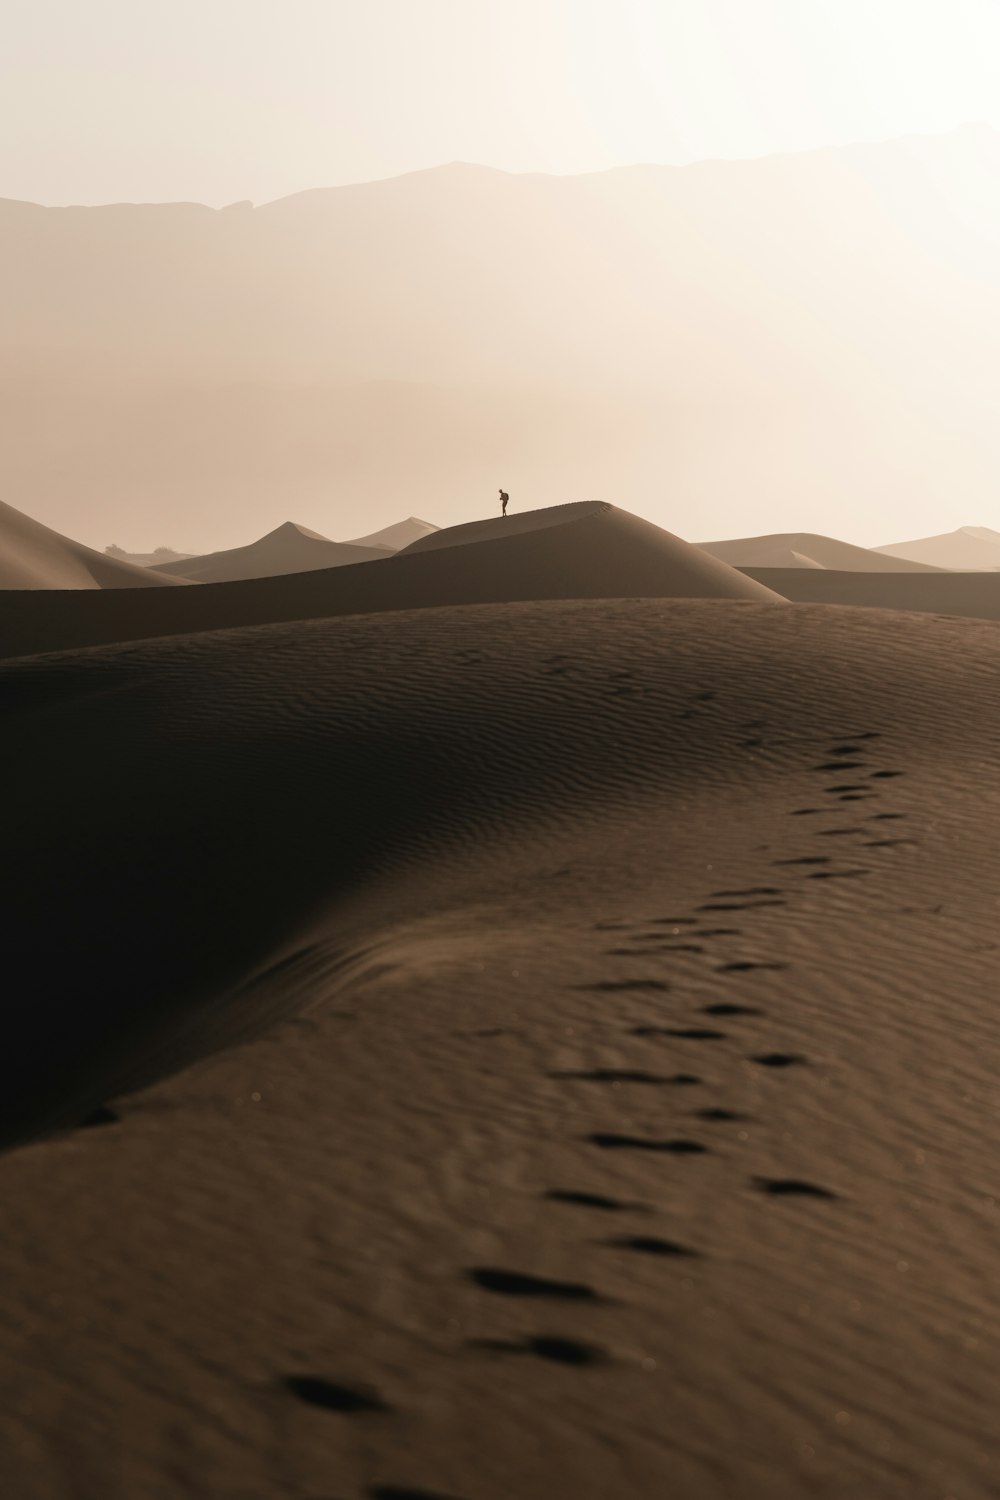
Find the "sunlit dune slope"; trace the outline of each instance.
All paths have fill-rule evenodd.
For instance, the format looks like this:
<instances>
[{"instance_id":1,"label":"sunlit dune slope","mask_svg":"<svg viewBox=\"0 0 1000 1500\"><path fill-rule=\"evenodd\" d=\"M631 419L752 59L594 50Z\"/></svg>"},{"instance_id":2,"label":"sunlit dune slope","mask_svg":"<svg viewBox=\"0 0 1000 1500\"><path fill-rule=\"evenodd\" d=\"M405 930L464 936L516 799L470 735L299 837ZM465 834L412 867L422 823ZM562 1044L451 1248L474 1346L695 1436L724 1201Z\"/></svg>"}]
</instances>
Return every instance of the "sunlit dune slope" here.
<instances>
[{"instance_id":1,"label":"sunlit dune slope","mask_svg":"<svg viewBox=\"0 0 1000 1500\"><path fill-rule=\"evenodd\" d=\"M286 620L444 605L561 598L692 597L779 601L776 594L691 545L609 504L553 507L500 522L476 523L470 533L488 538L478 545L450 545L436 540L456 533L469 538L470 528L461 527L433 533L434 546L420 545L379 561L279 577L201 586L158 596L86 604L67 594L0 596L0 651L9 656L124 640Z\"/></svg>"},{"instance_id":2,"label":"sunlit dune slope","mask_svg":"<svg viewBox=\"0 0 1000 1500\"><path fill-rule=\"evenodd\" d=\"M903 572L937 571L934 566L926 562L905 559L840 541L829 537L808 533L785 533L700 543L701 549L737 568L788 567L817 567L837 569L842 571Z\"/></svg>"},{"instance_id":3,"label":"sunlit dune slope","mask_svg":"<svg viewBox=\"0 0 1000 1500\"><path fill-rule=\"evenodd\" d=\"M179 581L92 549L63 536L0 500L0 590L57 590L147 589Z\"/></svg>"}]
</instances>

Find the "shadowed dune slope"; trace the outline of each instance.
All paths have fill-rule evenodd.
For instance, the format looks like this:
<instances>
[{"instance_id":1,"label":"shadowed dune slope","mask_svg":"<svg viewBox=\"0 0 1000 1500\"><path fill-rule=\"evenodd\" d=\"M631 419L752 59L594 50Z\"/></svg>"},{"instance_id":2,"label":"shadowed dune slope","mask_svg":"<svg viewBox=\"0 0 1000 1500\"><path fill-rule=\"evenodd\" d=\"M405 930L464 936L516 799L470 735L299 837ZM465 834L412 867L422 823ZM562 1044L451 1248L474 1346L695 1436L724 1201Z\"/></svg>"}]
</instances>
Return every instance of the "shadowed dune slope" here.
<instances>
[{"instance_id":1,"label":"shadowed dune slope","mask_svg":"<svg viewBox=\"0 0 1000 1500\"><path fill-rule=\"evenodd\" d=\"M787 533L703 543L698 544L703 550L737 568L790 567L817 567L859 572L866 571L883 573L937 571L929 562L904 559L820 535L807 533Z\"/></svg>"},{"instance_id":2,"label":"shadowed dune slope","mask_svg":"<svg viewBox=\"0 0 1000 1500\"><path fill-rule=\"evenodd\" d=\"M177 580L96 551L61 535L0 500L0 590L45 590L68 589L78 590L143 589L172 584Z\"/></svg>"},{"instance_id":3,"label":"shadowed dune slope","mask_svg":"<svg viewBox=\"0 0 1000 1500\"><path fill-rule=\"evenodd\" d=\"M880 554L930 563L940 567L978 571L1000 568L1000 533L989 528L963 527L952 532L890 545L876 549Z\"/></svg>"},{"instance_id":4,"label":"shadowed dune slope","mask_svg":"<svg viewBox=\"0 0 1000 1500\"><path fill-rule=\"evenodd\" d=\"M89 1123L0 1155L4 1332L0 1347L0 1454L7 1492L23 1500L121 1494L135 1500L210 1493L222 1500L402 1496L484 1500L674 1496L681 1500L910 1500L995 1494L994 1393L1000 1371L1000 1274L996 1253L996 851L1000 814L1000 713L995 625L897 614L721 601L621 600L488 606L282 625L9 663L0 670L0 776L14 786L0 871L7 973L0 1115L8 1142L58 1120Z\"/></svg>"},{"instance_id":5,"label":"shadowed dune slope","mask_svg":"<svg viewBox=\"0 0 1000 1500\"><path fill-rule=\"evenodd\" d=\"M747 568L745 574L795 602L835 604L942 614L981 619L1000 619L1000 572L987 573L935 572L913 573L869 573L783 568Z\"/></svg>"},{"instance_id":6,"label":"shadowed dune slope","mask_svg":"<svg viewBox=\"0 0 1000 1500\"><path fill-rule=\"evenodd\" d=\"M560 507L532 514L543 519L530 529L525 515L503 535L479 545L418 549L357 566L199 587L156 598L82 602L72 595L51 593L43 599L0 594L0 653L8 657L120 641L287 620L445 605L557 598L658 597L704 597L778 600L776 594L680 539L609 505Z\"/></svg>"},{"instance_id":7,"label":"shadowed dune slope","mask_svg":"<svg viewBox=\"0 0 1000 1500\"><path fill-rule=\"evenodd\" d=\"M304 571L330 568L379 559L390 555L390 548L338 543L296 523L287 522L247 546L189 558L164 566L162 571L193 582L210 583L282 575Z\"/></svg>"}]
</instances>

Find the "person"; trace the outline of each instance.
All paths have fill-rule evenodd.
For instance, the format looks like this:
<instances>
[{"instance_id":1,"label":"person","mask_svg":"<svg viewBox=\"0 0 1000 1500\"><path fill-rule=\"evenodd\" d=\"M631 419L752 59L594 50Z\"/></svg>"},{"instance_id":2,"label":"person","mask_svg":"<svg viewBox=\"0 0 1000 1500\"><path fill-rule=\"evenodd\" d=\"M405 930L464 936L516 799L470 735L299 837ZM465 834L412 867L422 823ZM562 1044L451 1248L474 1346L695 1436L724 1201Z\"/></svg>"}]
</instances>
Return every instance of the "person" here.
<instances>
[{"instance_id":1,"label":"person","mask_svg":"<svg viewBox=\"0 0 1000 1500\"><path fill-rule=\"evenodd\" d=\"M503 518L506 516L509 499L509 495L502 489L499 491Z\"/></svg>"}]
</instances>

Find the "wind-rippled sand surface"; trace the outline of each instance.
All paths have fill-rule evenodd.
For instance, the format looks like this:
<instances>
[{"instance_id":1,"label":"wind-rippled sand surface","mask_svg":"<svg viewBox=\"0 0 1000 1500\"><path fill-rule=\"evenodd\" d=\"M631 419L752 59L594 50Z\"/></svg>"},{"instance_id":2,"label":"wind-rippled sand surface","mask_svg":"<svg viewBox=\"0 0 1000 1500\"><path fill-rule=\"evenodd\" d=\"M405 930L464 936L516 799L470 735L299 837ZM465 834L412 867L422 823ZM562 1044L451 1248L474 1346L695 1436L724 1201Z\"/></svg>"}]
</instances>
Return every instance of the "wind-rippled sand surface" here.
<instances>
[{"instance_id":1,"label":"wind-rippled sand surface","mask_svg":"<svg viewBox=\"0 0 1000 1500\"><path fill-rule=\"evenodd\" d=\"M135 1500L393 1500L669 1496L676 1500L980 1500L1000 1494L993 1412L1000 1364L996 963L1000 810L999 634L994 624L861 610L716 601L623 601L472 606L236 630L8 663L0 672L0 761L9 791L3 884L9 987L0 1119L11 1147L0 1160L0 1461L10 1495Z\"/></svg>"}]
</instances>

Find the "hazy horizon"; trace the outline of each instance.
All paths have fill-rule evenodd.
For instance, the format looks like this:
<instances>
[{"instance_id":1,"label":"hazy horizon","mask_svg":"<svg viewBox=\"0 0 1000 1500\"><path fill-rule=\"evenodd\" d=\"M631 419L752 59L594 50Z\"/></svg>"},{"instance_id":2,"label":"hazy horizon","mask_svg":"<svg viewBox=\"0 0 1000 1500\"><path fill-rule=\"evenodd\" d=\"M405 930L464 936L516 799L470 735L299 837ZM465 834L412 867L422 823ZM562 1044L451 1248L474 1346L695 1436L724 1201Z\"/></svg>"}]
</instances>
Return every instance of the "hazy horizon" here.
<instances>
[{"instance_id":1,"label":"hazy horizon","mask_svg":"<svg viewBox=\"0 0 1000 1500\"><path fill-rule=\"evenodd\" d=\"M88 545L203 552L244 544L289 519L341 540L417 514L442 526L489 514L502 484L518 510L600 497L693 540L812 530L871 547L975 524L1000 528L993 390L1000 335L1000 96L992 60L1000 54L1000 9L984 0L913 4L898 0L602 0L420 1L277 0L11 1L0 66L0 273L15 292L0 312L0 376L11 432L0 459L0 484L9 502Z\"/></svg>"},{"instance_id":2,"label":"hazy horizon","mask_svg":"<svg viewBox=\"0 0 1000 1500\"><path fill-rule=\"evenodd\" d=\"M584 173L637 162L679 164L711 159L743 159L952 129L972 120L1000 126L1000 94L991 60L1000 52L1000 13L989 1L819 0L805 8L794 0L598 0L584 7L571 0L512 0L499 11L484 0L369 0L363 8L347 0L185 0L136 6L132 0L8 0L0 72L0 197L55 204L136 201L266 202L314 187L377 180L460 159L515 172Z\"/></svg>"}]
</instances>

